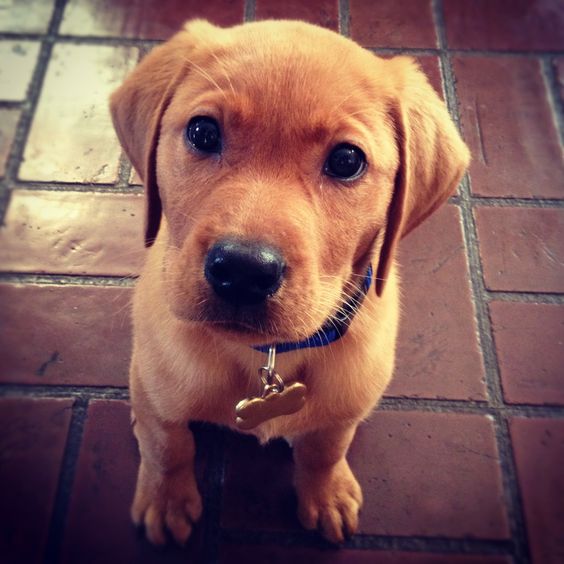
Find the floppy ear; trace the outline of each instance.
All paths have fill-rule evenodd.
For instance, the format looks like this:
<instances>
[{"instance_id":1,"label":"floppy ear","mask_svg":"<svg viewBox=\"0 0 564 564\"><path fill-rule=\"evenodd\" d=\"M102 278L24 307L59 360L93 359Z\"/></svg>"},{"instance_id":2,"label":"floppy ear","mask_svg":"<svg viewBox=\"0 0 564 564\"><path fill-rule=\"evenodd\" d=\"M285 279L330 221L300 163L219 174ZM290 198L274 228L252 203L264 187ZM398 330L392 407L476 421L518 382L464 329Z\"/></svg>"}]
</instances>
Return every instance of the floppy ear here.
<instances>
[{"instance_id":1,"label":"floppy ear","mask_svg":"<svg viewBox=\"0 0 564 564\"><path fill-rule=\"evenodd\" d=\"M189 71L189 55L198 42L198 36L209 36L209 32L218 29L201 19L186 23L183 29L164 44L155 48L150 52L112 95L110 101L110 108L115 129L121 144L132 164L143 181L146 193L145 246L150 246L156 237L160 223L162 207L156 179L156 149L160 133L160 125L161 119L173 96L177 86Z\"/></svg>"},{"instance_id":2,"label":"floppy ear","mask_svg":"<svg viewBox=\"0 0 564 564\"><path fill-rule=\"evenodd\" d=\"M414 61L407 58L399 57L388 62L396 67L391 72L398 73L402 83L398 90L397 100L391 110L396 131L396 140L399 151L399 166L396 176L393 196L389 206L386 227L376 275L376 293L381 296L399 240L413 230L440 206L456 189L469 163L470 154L450 117L444 102L440 99Z\"/></svg>"}]
</instances>

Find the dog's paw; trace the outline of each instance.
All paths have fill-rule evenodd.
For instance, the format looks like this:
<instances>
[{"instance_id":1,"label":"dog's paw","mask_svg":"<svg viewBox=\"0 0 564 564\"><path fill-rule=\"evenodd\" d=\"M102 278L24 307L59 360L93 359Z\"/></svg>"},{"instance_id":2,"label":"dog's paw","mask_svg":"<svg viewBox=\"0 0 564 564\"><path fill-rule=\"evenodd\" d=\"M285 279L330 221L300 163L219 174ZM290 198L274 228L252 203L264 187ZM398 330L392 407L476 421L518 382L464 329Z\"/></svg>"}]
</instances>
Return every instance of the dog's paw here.
<instances>
[{"instance_id":1,"label":"dog's paw","mask_svg":"<svg viewBox=\"0 0 564 564\"><path fill-rule=\"evenodd\" d=\"M149 541L156 545L164 545L167 541L165 530L166 528L178 544L183 546L191 535L193 524L199 520L202 512L202 502L192 473L188 471L182 472L177 472L172 475L154 475L141 465L131 513L132 520L138 526L144 526L146 535Z\"/></svg>"},{"instance_id":2,"label":"dog's paw","mask_svg":"<svg viewBox=\"0 0 564 564\"><path fill-rule=\"evenodd\" d=\"M298 517L303 526L307 529L318 529L325 538L333 543L341 543L356 532L358 525L358 516L362 501L362 490L344 458L327 473L308 473L299 477L296 482L296 486L298 498Z\"/></svg>"}]
</instances>

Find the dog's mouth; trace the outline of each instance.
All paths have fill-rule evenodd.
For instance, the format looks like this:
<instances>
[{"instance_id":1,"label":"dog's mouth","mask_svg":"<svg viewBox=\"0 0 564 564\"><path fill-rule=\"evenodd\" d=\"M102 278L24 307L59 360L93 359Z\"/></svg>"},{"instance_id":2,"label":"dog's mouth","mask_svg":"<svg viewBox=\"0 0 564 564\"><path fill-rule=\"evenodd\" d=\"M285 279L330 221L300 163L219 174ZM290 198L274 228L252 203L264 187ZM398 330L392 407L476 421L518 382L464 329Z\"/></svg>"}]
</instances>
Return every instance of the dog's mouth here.
<instances>
[{"instance_id":1,"label":"dog's mouth","mask_svg":"<svg viewBox=\"0 0 564 564\"><path fill-rule=\"evenodd\" d=\"M285 340L292 338L300 338L296 332L287 330L288 325L276 322L266 306L254 308L244 308L214 307L214 305L208 305L199 320L210 329L236 339L242 339L246 342L258 343Z\"/></svg>"}]
</instances>

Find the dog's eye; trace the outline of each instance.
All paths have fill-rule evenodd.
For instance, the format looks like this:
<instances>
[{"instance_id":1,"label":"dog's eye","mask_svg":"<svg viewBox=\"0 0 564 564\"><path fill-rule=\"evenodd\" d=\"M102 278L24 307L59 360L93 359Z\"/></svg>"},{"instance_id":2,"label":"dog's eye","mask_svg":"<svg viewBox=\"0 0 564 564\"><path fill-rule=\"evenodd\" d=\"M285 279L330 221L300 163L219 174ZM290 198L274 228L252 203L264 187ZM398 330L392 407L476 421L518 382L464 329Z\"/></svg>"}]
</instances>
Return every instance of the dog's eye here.
<instances>
[{"instance_id":1,"label":"dog's eye","mask_svg":"<svg viewBox=\"0 0 564 564\"><path fill-rule=\"evenodd\" d=\"M212 118L204 116L196 116L189 121L186 130L186 137L190 144L197 149L203 152L212 153L219 153L221 150L221 138L220 129L218 123Z\"/></svg>"},{"instance_id":2,"label":"dog's eye","mask_svg":"<svg viewBox=\"0 0 564 564\"><path fill-rule=\"evenodd\" d=\"M364 152L359 148L350 144L339 144L332 150L327 159L324 166L324 173L331 176L344 180L353 180L359 177L364 171L366 167L366 158Z\"/></svg>"}]
</instances>

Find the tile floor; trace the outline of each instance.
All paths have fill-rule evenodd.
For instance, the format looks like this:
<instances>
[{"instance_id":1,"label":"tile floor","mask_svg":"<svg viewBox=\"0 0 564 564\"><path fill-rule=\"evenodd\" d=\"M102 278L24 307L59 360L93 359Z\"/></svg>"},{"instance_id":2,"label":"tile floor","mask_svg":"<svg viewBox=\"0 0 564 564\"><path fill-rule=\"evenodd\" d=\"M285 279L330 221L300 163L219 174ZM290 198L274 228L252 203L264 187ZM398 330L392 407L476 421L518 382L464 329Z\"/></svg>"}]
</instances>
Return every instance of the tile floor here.
<instances>
[{"instance_id":1,"label":"tile floor","mask_svg":"<svg viewBox=\"0 0 564 564\"><path fill-rule=\"evenodd\" d=\"M564 68L564 9L558 0L319 0L282 2L275 0L14 0L0 3L0 286L0 561L10 563L262 562L456 564L518 563L561 564L564 560L564 169L562 161ZM418 58L436 88L442 92L475 157L456 197L402 243L405 305L396 376L378 410L360 430L348 455L367 498L359 533L338 551L300 529L296 519L289 447L277 441L261 449L255 441L200 424L194 425L198 443L198 474L207 509L188 549L153 550L129 524L128 513L138 456L129 426L127 379L130 333L128 305L143 253L141 241L142 197L138 181L118 148L107 110L107 97L144 53L191 17L204 17L222 25L269 17L302 18L340 31L380 54L408 53Z\"/></svg>"}]
</instances>

